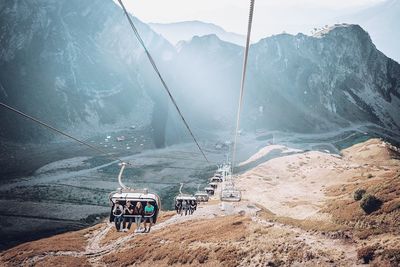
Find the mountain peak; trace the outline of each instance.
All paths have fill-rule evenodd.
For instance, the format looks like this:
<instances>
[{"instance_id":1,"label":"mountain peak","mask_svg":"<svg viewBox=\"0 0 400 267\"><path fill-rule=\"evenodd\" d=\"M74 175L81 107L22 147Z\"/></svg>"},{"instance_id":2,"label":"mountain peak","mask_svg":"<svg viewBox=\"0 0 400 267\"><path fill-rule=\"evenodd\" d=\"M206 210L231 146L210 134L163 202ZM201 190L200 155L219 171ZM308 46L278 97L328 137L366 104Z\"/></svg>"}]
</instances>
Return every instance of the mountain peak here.
<instances>
[{"instance_id":1,"label":"mountain peak","mask_svg":"<svg viewBox=\"0 0 400 267\"><path fill-rule=\"evenodd\" d=\"M371 39L368 34L360 25L356 24L351 24L343 23L341 24L335 24L331 26L325 27L314 32L312 36L315 37L320 38L330 34L335 35L350 34L348 33L355 34L355 36L368 36L368 37L371 42Z\"/></svg>"},{"instance_id":2,"label":"mountain peak","mask_svg":"<svg viewBox=\"0 0 400 267\"><path fill-rule=\"evenodd\" d=\"M149 26L155 31L162 35L173 44L176 44L181 41L187 41L191 40L195 36L201 36L213 34L218 36L219 39L236 44L242 45L244 43L245 37L242 35L226 31L221 27L212 23L204 22L196 20L191 21L186 21L170 23L150 23Z\"/></svg>"}]
</instances>

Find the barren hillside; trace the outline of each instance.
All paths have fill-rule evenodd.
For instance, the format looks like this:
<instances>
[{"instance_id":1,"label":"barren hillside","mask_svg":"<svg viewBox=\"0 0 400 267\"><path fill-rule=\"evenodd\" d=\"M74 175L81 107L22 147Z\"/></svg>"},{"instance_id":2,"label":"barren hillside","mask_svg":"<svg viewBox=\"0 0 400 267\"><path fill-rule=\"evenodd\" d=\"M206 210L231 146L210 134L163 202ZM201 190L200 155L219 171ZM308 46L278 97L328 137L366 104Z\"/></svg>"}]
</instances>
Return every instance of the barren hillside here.
<instances>
[{"instance_id":1,"label":"barren hillside","mask_svg":"<svg viewBox=\"0 0 400 267\"><path fill-rule=\"evenodd\" d=\"M0 254L0 265L10 266L214 266L355 266L368 263L374 266L398 266L400 262L400 165L398 149L378 139L372 139L342 151L340 155L310 151L287 155L264 162L240 175L235 182L242 191L243 200L238 203L221 203L216 197L207 204L199 206L193 216L179 216L171 212L163 212L160 220L149 234L140 234L117 232L107 221L87 229L19 245ZM264 148L255 156L248 159L247 163L261 158L273 150ZM281 147L282 151L290 149Z\"/></svg>"}]
</instances>

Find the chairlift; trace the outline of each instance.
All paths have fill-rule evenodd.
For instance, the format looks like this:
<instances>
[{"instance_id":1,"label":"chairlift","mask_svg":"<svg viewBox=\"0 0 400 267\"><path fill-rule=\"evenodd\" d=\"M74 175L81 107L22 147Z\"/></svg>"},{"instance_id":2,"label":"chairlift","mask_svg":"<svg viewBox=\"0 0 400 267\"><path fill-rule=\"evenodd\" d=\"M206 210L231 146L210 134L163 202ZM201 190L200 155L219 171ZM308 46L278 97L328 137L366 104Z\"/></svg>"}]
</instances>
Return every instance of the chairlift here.
<instances>
[{"instance_id":1,"label":"chairlift","mask_svg":"<svg viewBox=\"0 0 400 267\"><path fill-rule=\"evenodd\" d=\"M241 200L241 191L237 189L233 186L226 186L228 187L224 187L221 191L220 197L221 201L225 201L238 202Z\"/></svg>"},{"instance_id":2,"label":"chairlift","mask_svg":"<svg viewBox=\"0 0 400 267\"><path fill-rule=\"evenodd\" d=\"M197 190L194 196L195 197L197 202L199 203L204 202L208 202L209 198L209 196L207 192L205 191L201 191L199 190L200 184L197 186Z\"/></svg>"},{"instance_id":3,"label":"chairlift","mask_svg":"<svg viewBox=\"0 0 400 267\"><path fill-rule=\"evenodd\" d=\"M197 201L196 197L191 194L186 194L182 193L182 191L183 183L182 182L179 190L179 194L175 197L174 201L175 205L175 208L178 214L182 214L182 209L184 210L185 214L189 213L189 215L193 213L197 206Z\"/></svg>"},{"instance_id":4,"label":"chairlift","mask_svg":"<svg viewBox=\"0 0 400 267\"><path fill-rule=\"evenodd\" d=\"M175 197L175 202L178 201L196 201L196 200L195 196L187 194L181 194Z\"/></svg>"},{"instance_id":5,"label":"chairlift","mask_svg":"<svg viewBox=\"0 0 400 267\"><path fill-rule=\"evenodd\" d=\"M223 182L223 178L220 176L215 176L210 178L210 183L219 183Z\"/></svg>"},{"instance_id":6,"label":"chairlift","mask_svg":"<svg viewBox=\"0 0 400 267\"><path fill-rule=\"evenodd\" d=\"M214 189L214 190L218 187L218 183L216 182L210 182L208 185Z\"/></svg>"},{"instance_id":7,"label":"chairlift","mask_svg":"<svg viewBox=\"0 0 400 267\"><path fill-rule=\"evenodd\" d=\"M209 196L215 195L214 194L215 191L213 187L209 186L205 187L204 189Z\"/></svg>"},{"instance_id":8,"label":"chairlift","mask_svg":"<svg viewBox=\"0 0 400 267\"><path fill-rule=\"evenodd\" d=\"M178 201L194 201L192 200L196 201L196 199L192 194L188 194L182 193L183 183L181 183L180 186L179 190L179 194L175 197L175 204Z\"/></svg>"},{"instance_id":9,"label":"chairlift","mask_svg":"<svg viewBox=\"0 0 400 267\"><path fill-rule=\"evenodd\" d=\"M200 192L196 192L194 196L195 196L197 202L208 202L209 198L209 196L207 192L205 191L198 191Z\"/></svg>"},{"instance_id":10,"label":"chairlift","mask_svg":"<svg viewBox=\"0 0 400 267\"><path fill-rule=\"evenodd\" d=\"M115 216L122 216L125 218L134 218L140 216L145 220L151 218L154 224L156 223L159 212L161 208L161 204L160 197L156 193L150 192L146 189L134 189L130 188L123 184L122 179L122 175L124 170L126 166L126 163L121 163L121 168L118 176L118 180L120 187L116 191L109 193L109 198L111 209L109 221L113 223ZM113 211L114 210L114 206L117 202L124 207L129 200L134 207L139 202L141 202L143 207L145 207L148 201L154 208L154 213L142 216L140 215L115 214Z\"/></svg>"},{"instance_id":11,"label":"chairlift","mask_svg":"<svg viewBox=\"0 0 400 267\"><path fill-rule=\"evenodd\" d=\"M233 178L231 174L229 174L229 175L225 177L225 182L221 191L220 196L221 201L233 201L237 202L241 200L241 191L239 190L235 187Z\"/></svg>"},{"instance_id":12,"label":"chairlift","mask_svg":"<svg viewBox=\"0 0 400 267\"><path fill-rule=\"evenodd\" d=\"M225 163L220 165L219 165L217 170L216 173L217 174L222 176L223 177L227 176L231 174L231 164L229 163ZM214 176L216 176L215 174Z\"/></svg>"}]
</instances>

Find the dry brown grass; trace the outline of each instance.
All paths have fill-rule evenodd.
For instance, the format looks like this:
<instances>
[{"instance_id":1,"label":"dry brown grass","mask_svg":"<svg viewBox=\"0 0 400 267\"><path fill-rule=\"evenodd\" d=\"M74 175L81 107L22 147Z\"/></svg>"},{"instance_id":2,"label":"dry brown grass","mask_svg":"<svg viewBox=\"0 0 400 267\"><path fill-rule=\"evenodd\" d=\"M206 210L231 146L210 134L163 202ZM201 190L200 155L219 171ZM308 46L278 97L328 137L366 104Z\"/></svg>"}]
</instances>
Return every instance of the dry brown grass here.
<instances>
[{"instance_id":1,"label":"dry brown grass","mask_svg":"<svg viewBox=\"0 0 400 267\"><path fill-rule=\"evenodd\" d=\"M375 256L376 247L372 246L366 246L368 247L363 247L357 250L357 257L360 261L361 259L363 263L366 264L370 263L374 258Z\"/></svg>"},{"instance_id":2,"label":"dry brown grass","mask_svg":"<svg viewBox=\"0 0 400 267\"><path fill-rule=\"evenodd\" d=\"M344 231L349 229L349 227L345 225L337 224L326 221L310 220L303 220L295 219L290 217L278 216L266 209L262 206L256 205L261 210L256 214L260 217L268 221L275 222L300 228L307 231L333 232L340 231Z\"/></svg>"},{"instance_id":3,"label":"dry brown grass","mask_svg":"<svg viewBox=\"0 0 400 267\"><path fill-rule=\"evenodd\" d=\"M344 183L327 189L328 199L323 211L331 215L334 221L302 220L276 215L261 206L257 216L272 223L261 224L246 216L224 216L203 220L195 220L173 224L162 229L153 231L149 234L137 235L116 251L106 255L102 259L107 266L211 266L288 266L292 265L311 266L351 266L357 263L356 248L360 260L370 256L373 247L373 255L370 260L371 266L400 266L400 166L400 161L392 158L397 152L381 145L380 141L372 140L363 145L358 145L345 151L345 159L352 163L359 162L363 166L344 170ZM26 266L34 256L42 257L51 252L66 251L83 251L87 243L87 233L106 227L104 223L83 231L65 234L42 240L24 244L0 254L0 265L13 266ZM367 215L360 207L360 202L354 200L354 191L359 188L365 189L367 194L371 194L382 200L383 204L379 210ZM87 259L67 256L49 256L37 261L37 266L88 266ZM128 233L119 233L112 229L104 238L100 245L111 242ZM175 212L161 212L158 223L173 217ZM350 232L354 229L348 243L336 239L344 237L337 234ZM286 203L293 206L304 203L302 199L295 199ZM321 232L327 232L328 236L323 236ZM212 199L211 203L219 202ZM358 242L352 243L353 238Z\"/></svg>"},{"instance_id":4,"label":"dry brown grass","mask_svg":"<svg viewBox=\"0 0 400 267\"><path fill-rule=\"evenodd\" d=\"M102 246L107 244L118 239L119 238L128 234L132 234L136 228L135 229L136 226L134 222L133 223L131 229L127 232L117 232L115 228L113 227L100 242ZM169 219L176 214L172 211L165 211L161 212L157 220L157 223L161 223Z\"/></svg>"},{"instance_id":5,"label":"dry brown grass","mask_svg":"<svg viewBox=\"0 0 400 267\"><path fill-rule=\"evenodd\" d=\"M356 235L364 239L369 235L374 235L386 232L399 233L400 221L400 178L394 175L389 178L381 178L377 177L372 181L366 181L355 186L347 186L344 191L337 188L330 188L331 195L335 195L338 197L327 202L327 205L323 211L332 215L335 222L341 224L356 228ZM367 194L372 194L382 201L383 203L380 209L369 214L365 213L360 206L360 201L356 201L350 197L355 187L357 186L366 190Z\"/></svg>"},{"instance_id":6,"label":"dry brown grass","mask_svg":"<svg viewBox=\"0 0 400 267\"><path fill-rule=\"evenodd\" d=\"M35 256L42 256L47 254L51 252L66 251L80 252L84 250L87 244L87 239L85 235L101 227L97 225L83 230L61 234L52 237L26 243L22 244L4 252L0 254L0 263L6 264L8 266L22 266L25 261Z\"/></svg>"},{"instance_id":7,"label":"dry brown grass","mask_svg":"<svg viewBox=\"0 0 400 267\"><path fill-rule=\"evenodd\" d=\"M355 236L361 239L365 239L372 235L378 235L384 233L389 233L400 234L400 165L399 154L396 148L384 143L378 139L372 139L366 142L356 145L342 152L349 160L361 163L365 167L361 169L359 174L354 174L348 178L350 184L333 186L327 189L326 194L331 197L323 211L332 215L334 222L355 228ZM360 206L362 200L358 201L354 200L354 192L358 189L363 189L366 191L365 195L370 195L375 197L382 201L381 207L370 214L366 214Z\"/></svg>"},{"instance_id":8,"label":"dry brown grass","mask_svg":"<svg viewBox=\"0 0 400 267\"><path fill-rule=\"evenodd\" d=\"M88 267L93 266L86 260L88 259L80 257L64 256L57 256L55 257L48 257L43 260L39 261L34 265L37 267L63 267L67 266L82 267Z\"/></svg>"},{"instance_id":9,"label":"dry brown grass","mask_svg":"<svg viewBox=\"0 0 400 267\"><path fill-rule=\"evenodd\" d=\"M198 221L187 223L176 224L162 230L153 232L151 235L143 235L139 236L129 243L130 248L108 255L103 259L106 263L111 265L126 266L139 263L144 266L153 262L156 266L188 264L197 265L205 263L217 262L222 266L234 266L238 264L242 256L240 251L232 244L222 248L221 244L228 241L232 242L242 240L245 238L247 231L247 225L251 222L249 218L240 216L228 216L210 220Z\"/></svg>"}]
</instances>

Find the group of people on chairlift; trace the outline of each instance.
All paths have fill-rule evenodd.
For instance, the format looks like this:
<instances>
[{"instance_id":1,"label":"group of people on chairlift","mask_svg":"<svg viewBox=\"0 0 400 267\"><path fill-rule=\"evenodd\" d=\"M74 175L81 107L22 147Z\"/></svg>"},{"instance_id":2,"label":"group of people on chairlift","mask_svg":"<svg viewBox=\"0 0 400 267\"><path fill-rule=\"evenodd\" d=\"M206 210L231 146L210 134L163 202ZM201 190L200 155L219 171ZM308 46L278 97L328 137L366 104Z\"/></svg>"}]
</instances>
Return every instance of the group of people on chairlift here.
<instances>
[{"instance_id":1,"label":"group of people on chairlift","mask_svg":"<svg viewBox=\"0 0 400 267\"><path fill-rule=\"evenodd\" d=\"M182 216L184 212L185 216L187 215L192 215L193 213L197 208L197 201L193 200L186 200L178 199L175 203L175 208L176 212Z\"/></svg>"},{"instance_id":2,"label":"group of people on chairlift","mask_svg":"<svg viewBox=\"0 0 400 267\"><path fill-rule=\"evenodd\" d=\"M128 200L124 206L117 200L114 205L113 210L114 217L114 221L117 231L121 231L126 232L131 228L133 221L136 223L136 228L135 232L142 232L149 233L153 223L154 206L148 201L144 207L139 200L135 205ZM144 222L144 228L140 227L143 220Z\"/></svg>"}]
</instances>

